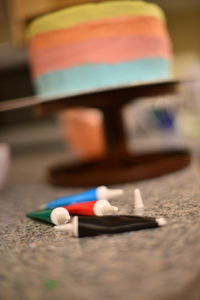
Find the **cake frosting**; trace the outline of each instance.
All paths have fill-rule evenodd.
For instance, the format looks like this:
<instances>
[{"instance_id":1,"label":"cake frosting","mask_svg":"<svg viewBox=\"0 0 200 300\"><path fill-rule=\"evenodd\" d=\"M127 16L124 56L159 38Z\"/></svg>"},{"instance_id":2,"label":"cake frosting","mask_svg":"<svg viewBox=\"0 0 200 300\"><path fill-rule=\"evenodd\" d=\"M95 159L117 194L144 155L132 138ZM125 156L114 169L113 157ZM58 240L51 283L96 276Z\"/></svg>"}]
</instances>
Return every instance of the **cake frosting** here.
<instances>
[{"instance_id":1,"label":"cake frosting","mask_svg":"<svg viewBox=\"0 0 200 300\"><path fill-rule=\"evenodd\" d=\"M113 1L109 2L93 3L71 7L44 16L37 19L29 26L27 34L33 80L38 94L44 96L53 96L66 93L71 94L82 93L94 90L120 86L145 81L166 79L170 77L171 47L170 39L166 27L166 22L165 17L161 9L154 4L147 3L142 1Z\"/></svg>"}]
</instances>

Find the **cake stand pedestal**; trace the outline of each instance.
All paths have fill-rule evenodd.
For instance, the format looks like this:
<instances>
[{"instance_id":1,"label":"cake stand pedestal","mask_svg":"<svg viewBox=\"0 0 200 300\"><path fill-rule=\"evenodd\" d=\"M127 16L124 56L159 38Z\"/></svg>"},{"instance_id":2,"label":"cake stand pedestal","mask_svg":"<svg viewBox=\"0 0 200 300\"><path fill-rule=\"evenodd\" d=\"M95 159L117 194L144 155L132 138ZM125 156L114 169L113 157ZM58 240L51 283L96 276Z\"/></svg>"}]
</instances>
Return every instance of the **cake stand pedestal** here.
<instances>
[{"instance_id":1,"label":"cake stand pedestal","mask_svg":"<svg viewBox=\"0 0 200 300\"><path fill-rule=\"evenodd\" d=\"M103 113L107 147L107 155L101 159L91 162L79 163L75 165L63 165L51 167L48 173L48 181L52 184L62 186L92 186L117 184L126 182L142 180L155 177L178 170L186 166L190 163L190 153L185 149L158 152L143 154L139 154L129 153L126 146L126 139L124 131L122 115L122 109L123 105L140 97L145 97L162 95L175 93L179 81L162 81L160 82L150 82L117 88L113 88L108 90L98 90L94 92L82 95L76 95L69 97L63 97L54 101L55 100L41 102L39 108L43 114L55 113L56 111L70 107L94 107L100 109Z\"/></svg>"}]
</instances>

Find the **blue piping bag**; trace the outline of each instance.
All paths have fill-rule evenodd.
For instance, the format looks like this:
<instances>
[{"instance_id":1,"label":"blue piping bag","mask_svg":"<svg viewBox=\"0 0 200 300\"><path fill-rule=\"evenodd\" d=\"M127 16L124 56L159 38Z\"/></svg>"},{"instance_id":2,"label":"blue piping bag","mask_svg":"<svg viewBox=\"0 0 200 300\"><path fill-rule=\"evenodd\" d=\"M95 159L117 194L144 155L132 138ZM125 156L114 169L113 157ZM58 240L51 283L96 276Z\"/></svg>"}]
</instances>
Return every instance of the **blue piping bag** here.
<instances>
[{"instance_id":1,"label":"blue piping bag","mask_svg":"<svg viewBox=\"0 0 200 300\"><path fill-rule=\"evenodd\" d=\"M108 200L115 197L119 196L123 194L123 190L119 189L110 189L105 186L101 186L81 193L68 196L60 197L42 206L41 208L46 209L48 209L62 206L66 206L77 203L81 203L86 202L98 200Z\"/></svg>"}]
</instances>

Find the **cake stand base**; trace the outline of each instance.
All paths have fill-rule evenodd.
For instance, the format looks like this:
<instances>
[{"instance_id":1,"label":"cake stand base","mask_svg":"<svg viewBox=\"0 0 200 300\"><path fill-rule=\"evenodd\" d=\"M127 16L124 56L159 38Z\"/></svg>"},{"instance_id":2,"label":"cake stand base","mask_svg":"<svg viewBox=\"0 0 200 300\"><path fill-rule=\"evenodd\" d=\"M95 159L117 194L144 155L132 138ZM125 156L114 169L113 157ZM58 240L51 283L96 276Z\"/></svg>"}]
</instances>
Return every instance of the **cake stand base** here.
<instances>
[{"instance_id":1,"label":"cake stand base","mask_svg":"<svg viewBox=\"0 0 200 300\"><path fill-rule=\"evenodd\" d=\"M122 158L116 163L107 159L94 162L79 164L71 166L66 166L64 165L51 168L48 175L48 181L52 184L60 186L80 186L84 187L89 186L110 185L142 180L159 176L176 171L187 166L190 162L190 156L189 152L182 150L178 150L176 151L160 152L149 154L140 154Z\"/></svg>"}]
</instances>

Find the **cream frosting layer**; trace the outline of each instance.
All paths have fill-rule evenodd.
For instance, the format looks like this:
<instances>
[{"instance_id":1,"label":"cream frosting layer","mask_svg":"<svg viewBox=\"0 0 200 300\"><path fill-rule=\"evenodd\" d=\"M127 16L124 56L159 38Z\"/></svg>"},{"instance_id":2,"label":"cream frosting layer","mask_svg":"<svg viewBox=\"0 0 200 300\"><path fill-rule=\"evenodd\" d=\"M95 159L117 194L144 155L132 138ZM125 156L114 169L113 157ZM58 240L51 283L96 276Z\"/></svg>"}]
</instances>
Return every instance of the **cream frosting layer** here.
<instances>
[{"instance_id":1,"label":"cream frosting layer","mask_svg":"<svg viewBox=\"0 0 200 300\"><path fill-rule=\"evenodd\" d=\"M139 15L150 16L158 18L164 21L165 19L164 15L162 11L157 5L148 3L141 1L125 1L113 1L109 2L93 3L75 6L58 11L38 18L32 22L28 29L27 34L28 38L41 33L60 29L72 27L78 24L84 23L96 20L114 17L127 16L135 16Z\"/></svg>"}]
</instances>

